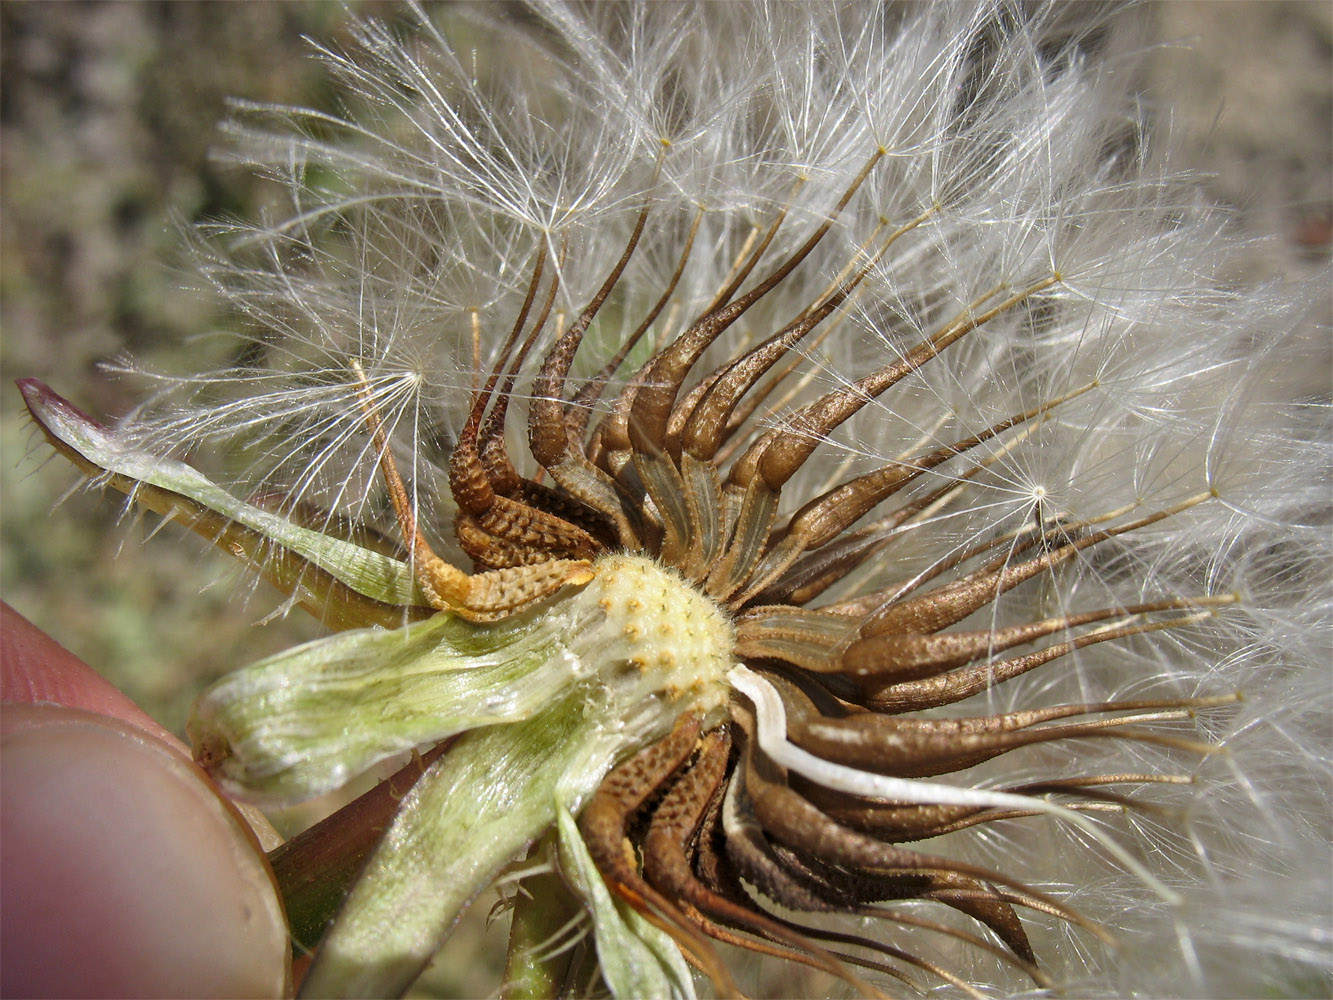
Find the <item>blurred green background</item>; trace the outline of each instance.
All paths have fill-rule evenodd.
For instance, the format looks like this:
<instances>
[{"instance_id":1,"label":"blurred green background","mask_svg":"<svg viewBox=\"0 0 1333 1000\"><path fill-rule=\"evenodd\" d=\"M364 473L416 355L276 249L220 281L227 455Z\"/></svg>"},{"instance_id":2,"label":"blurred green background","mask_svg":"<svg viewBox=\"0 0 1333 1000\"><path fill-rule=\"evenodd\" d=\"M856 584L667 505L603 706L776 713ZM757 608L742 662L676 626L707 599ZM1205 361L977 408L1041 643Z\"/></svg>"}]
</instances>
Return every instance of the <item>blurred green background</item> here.
<instances>
[{"instance_id":1,"label":"blurred green background","mask_svg":"<svg viewBox=\"0 0 1333 1000\"><path fill-rule=\"evenodd\" d=\"M37 376L91 414L117 416L132 407L137 387L99 369L100 363L129 355L152 367L189 370L192 335L226 322L214 302L190 289L179 227L220 214L249 213L269 195L262 182L209 159L228 96L328 104L321 71L305 54L302 33L335 38L343 12L337 4L149 3L66 4L18 2L0 5L0 188L3 240L0 246L0 426L3 551L0 568L4 599L110 678L174 731L181 733L190 701L202 682L315 631L297 618L256 629L252 623L273 609L267 594L257 592L248 608L235 607L229 559L171 526L146 546L139 541L156 523L125 514L121 498L78 490L56 504L78 478L33 429L11 379Z\"/></svg>"},{"instance_id":2,"label":"blurred green background","mask_svg":"<svg viewBox=\"0 0 1333 1000\"><path fill-rule=\"evenodd\" d=\"M98 368L101 363L130 355L151 369L188 370L200 363L190 336L228 323L213 301L192 289L179 229L192 222L227 214L251 215L277 193L261 181L209 158L230 96L336 108L336 99L301 35L343 45L348 8L336 3L146 2L64 3L10 1L0 5L0 446L0 590L5 600L103 673L176 733L182 731L190 701L201 687L224 672L319 633L301 613L257 626L278 602L265 584L250 596L225 556L172 525L144 544L156 522L125 513L120 499L73 489L79 478L34 431L11 379L35 375L93 415L115 417L133 406L137 387ZM1152 100L1172 108L1172 126L1184 140L1182 164L1211 173L1204 183L1213 197L1236 208L1244 225L1278 239L1254 253L1253 268L1258 275L1322 268L1329 257L1333 10L1324 0L1308 2L1166 3L1139 7L1159 39L1186 42L1156 52L1148 82ZM498 979L493 961L441 970L440 989L465 995L490 993ZM361 3L353 12L392 14L392 5ZM474 916L465 936L481 934L484 913Z\"/></svg>"}]
</instances>

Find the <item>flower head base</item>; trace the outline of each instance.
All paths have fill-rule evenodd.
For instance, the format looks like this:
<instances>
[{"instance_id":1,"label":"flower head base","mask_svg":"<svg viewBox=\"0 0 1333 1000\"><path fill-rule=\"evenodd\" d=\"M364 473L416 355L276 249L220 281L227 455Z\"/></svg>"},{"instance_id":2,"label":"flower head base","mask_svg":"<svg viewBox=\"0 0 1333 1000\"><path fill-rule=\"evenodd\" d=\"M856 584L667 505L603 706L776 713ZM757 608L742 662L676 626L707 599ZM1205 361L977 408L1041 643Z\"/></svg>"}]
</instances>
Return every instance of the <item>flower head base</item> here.
<instances>
[{"instance_id":1,"label":"flower head base","mask_svg":"<svg viewBox=\"0 0 1333 1000\"><path fill-rule=\"evenodd\" d=\"M390 755L451 740L406 796L319 948L305 991L373 995L406 990L465 906L530 844L553 832L546 858L581 904L604 981L616 995L691 995L688 960L726 994L739 990L713 939L816 967L873 996L882 977L963 990L1112 980L1104 959L1120 937L1186 908L1200 878L1221 894L1249 856L1217 851L1202 835L1260 791L1210 764L1233 736L1258 725L1234 694L1266 659L1280 678L1314 662L1308 634L1325 541L1305 524L1320 502L1300 412L1264 401L1245 344L1294 326L1275 299L1221 288L1219 225L1153 164L1122 91L1125 22L1071 19L1061 9L600 6L583 13L541 4L533 57L492 78L470 67L422 11L406 40L373 23L358 27L361 55L323 54L366 107L361 119L294 110L245 130L252 160L284 178L298 207L287 222L231 231L233 246L205 267L259 328L234 371L178 380L123 428L109 432L33 382L23 392L50 440L89 472L234 551L341 633L241 670L202 695L190 726L199 759L236 793L280 803L319 794ZM161 454L181 442L243 441L249 502ZM1166 798L1195 779L1219 792L1212 810ZM1192 989L1215 982L1182 919ZM1081 951L1082 970L1046 957L1064 941ZM1264 453L1236 459L1239 433L1261 439ZM1295 934L1278 959L1305 959ZM1125 897L1139 908L1111 933Z\"/></svg>"},{"instance_id":2,"label":"flower head base","mask_svg":"<svg viewBox=\"0 0 1333 1000\"><path fill-rule=\"evenodd\" d=\"M475 728L534 717L555 700L576 693L584 703L602 702L591 722L635 746L665 736L672 718L691 711L719 721L726 705L725 673L731 668L732 626L716 609L656 563L638 556L609 554L595 562L590 580L558 600L482 627L446 613L395 632L351 633L291 650L219 682L196 703L190 733L197 755L224 784L242 794L280 804L305 799L337 787L383 758Z\"/></svg>"}]
</instances>

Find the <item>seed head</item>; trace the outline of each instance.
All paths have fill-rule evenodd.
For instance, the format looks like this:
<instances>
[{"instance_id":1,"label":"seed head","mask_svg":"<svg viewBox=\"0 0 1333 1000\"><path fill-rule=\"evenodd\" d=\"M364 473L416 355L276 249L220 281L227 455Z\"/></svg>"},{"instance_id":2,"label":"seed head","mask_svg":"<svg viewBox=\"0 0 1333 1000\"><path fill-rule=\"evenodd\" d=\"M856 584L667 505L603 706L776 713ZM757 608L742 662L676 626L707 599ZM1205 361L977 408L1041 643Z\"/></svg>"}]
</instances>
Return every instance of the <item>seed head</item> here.
<instances>
[{"instance_id":1,"label":"seed head","mask_svg":"<svg viewBox=\"0 0 1333 1000\"><path fill-rule=\"evenodd\" d=\"M866 995L905 990L1211 993L1327 976L1326 899L1267 921L1327 838L1327 661L1326 412L1272 380L1307 344L1300 294L1227 284L1228 225L1170 171L1133 91L1138 44L1134 15L1059 5L534 5L524 27L506 26L503 63L474 59L463 41L489 14L412 10L407 27L359 22L352 51L318 50L347 93L346 114L242 106L238 155L286 184L293 210L284 220L217 226L203 244L202 267L247 324L234 368L175 379L115 431L99 426L34 382L24 385L29 406L55 445L89 472L234 551L339 633L238 671L200 696L190 726L198 757L235 794L283 804L331 790L381 759L450 741L407 794L321 942L305 991L376 995L406 991L470 901L527 850L574 900L575 929L510 963L513 991L537 965L574 991L601 980L617 996L693 993L690 963L723 995L741 989L715 941L823 970ZM225 447L246 459L225 487L165 455Z\"/></svg>"}]
</instances>

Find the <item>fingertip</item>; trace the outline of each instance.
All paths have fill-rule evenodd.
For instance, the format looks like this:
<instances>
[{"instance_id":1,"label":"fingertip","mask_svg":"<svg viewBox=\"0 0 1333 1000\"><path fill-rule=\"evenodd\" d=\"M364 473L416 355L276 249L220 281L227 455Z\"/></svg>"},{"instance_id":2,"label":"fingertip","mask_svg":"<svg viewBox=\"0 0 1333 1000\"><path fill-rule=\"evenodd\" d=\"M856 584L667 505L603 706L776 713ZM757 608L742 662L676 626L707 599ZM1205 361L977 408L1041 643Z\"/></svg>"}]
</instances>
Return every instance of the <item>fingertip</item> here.
<instances>
[{"instance_id":1,"label":"fingertip","mask_svg":"<svg viewBox=\"0 0 1333 1000\"><path fill-rule=\"evenodd\" d=\"M0 817L0 939L5 957L0 973L0 992L7 996L280 996L288 985L288 942L283 913L266 861L237 817L190 762L133 727L74 709L46 706L6 706L1 764L6 806Z\"/></svg>"},{"instance_id":2,"label":"fingertip","mask_svg":"<svg viewBox=\"0 0 1333 1000\"><path fill-rule=\"evenodd\" d=\"M9 703L55 703L123 720L141 728L188 754L184 745L127 697L81 660L7 604L0 601L0 700Z\"/></svg>"}]
</instances>

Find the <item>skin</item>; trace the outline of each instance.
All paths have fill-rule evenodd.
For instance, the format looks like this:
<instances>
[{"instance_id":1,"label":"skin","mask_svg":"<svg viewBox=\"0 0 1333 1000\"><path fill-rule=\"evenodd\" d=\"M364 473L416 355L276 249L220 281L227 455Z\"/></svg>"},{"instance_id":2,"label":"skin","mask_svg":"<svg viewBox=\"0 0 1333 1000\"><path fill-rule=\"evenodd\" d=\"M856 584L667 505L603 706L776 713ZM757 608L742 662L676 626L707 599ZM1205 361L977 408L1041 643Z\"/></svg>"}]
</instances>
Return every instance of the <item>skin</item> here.
<instances>
[{"instance_id":1,"label":"skin","mask_svg":"<svg viewBox=\"0 0 1333 1000\"><path fill-rule=\"evenodd\" d=\"M188 749L115 688L5 604L0 607L0 734L3 805L0 817L0 945L6 959L0 972L0 992L7 996L248 996L281 996L290 989L287 930L264 852L277 838L256 812L246 818L190 759Z\"/></svg>"}]
</instances>

